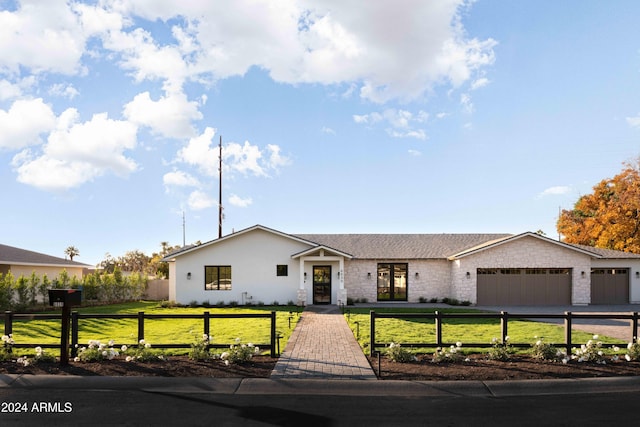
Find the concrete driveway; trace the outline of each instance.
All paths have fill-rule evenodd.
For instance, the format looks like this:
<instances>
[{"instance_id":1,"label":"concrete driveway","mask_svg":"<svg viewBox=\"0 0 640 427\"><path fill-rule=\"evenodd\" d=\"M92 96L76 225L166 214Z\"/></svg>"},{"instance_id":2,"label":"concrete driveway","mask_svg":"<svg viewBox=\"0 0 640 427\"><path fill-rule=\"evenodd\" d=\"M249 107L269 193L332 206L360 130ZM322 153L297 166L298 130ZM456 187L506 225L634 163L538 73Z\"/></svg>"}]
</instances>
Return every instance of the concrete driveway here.
<instances>
[{"instance_id":1,"label":"concrete driveway","mask_svg":"<svg viewBox=\"0 0 640 427\"><path fill-rule=\"evenodd\" d=\"M570 312L574 314L629 314L635 312L640 312L640 305L636 304L628 304L626 305L600 305L578 306L474 306L469 308L485 311L506 312L516 314L563 314L566 312ZM631 326L631 321L624 319L572 319L572 329L595 334L617 338L629 343L634 336L638 337L638 330L632 335ZM534 320L557 324L564 324L564 319L553 319L532 319Z\"/></svg>"}]
</instances>

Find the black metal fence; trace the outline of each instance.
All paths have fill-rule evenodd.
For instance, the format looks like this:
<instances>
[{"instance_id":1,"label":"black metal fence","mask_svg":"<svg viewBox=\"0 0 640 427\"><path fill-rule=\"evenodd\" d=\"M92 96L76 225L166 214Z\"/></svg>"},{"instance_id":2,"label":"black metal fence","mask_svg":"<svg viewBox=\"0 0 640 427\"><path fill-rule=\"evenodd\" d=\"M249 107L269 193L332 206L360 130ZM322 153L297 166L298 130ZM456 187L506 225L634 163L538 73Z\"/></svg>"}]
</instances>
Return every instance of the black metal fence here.
<instances>
[{"instance_id":1,"label":"black metal fence","mask_svg":"<svg viewBox=\"0 0 640 427\"><path fill-rule=\"evenodd\" d=\"M137 319L137 343L117 343L120 345L137 346L139 342L145 338L145 320L150 319L201 319L203 323L203 333L211 337L211 321L215 319L238 319L255 318L270 319L270 343L253 343L262 349L269 349L271 357L276 357L277 340L276 329L276 312L264 313L229 314L213 314L206 312L199 314L146 314L142 311L135 314L102 314L80 313L74 310L71 314L71 336L70 347L72 358L76 355L80 326L80 322L84 319ZM23 314L4 311L4 334L9 335L13 333L13 321L18 320L35 320L62 319L62 314ZM153 347L162 349L175 348L190 348L192 343L154 343ZM18 348L27 348L38 346L45 348L60 348L61 344L23 344L17 343L12 346ZM228 344L209 344L209 348L227 348L234 343Z\"/></svg>"},{"instance_id":2,"label":"black metal fence","mask_svg":"<svg viewBox=\"0 0 640 427\"><path fill-rule=\"evenodd\" d=\"M376 319L388 318L399 319L430 319L434 321L435 333L435 342L424 343L401 343L403 347L415 347L428 348L447 347L456 343L442 341L442 325L448 319L464 319L472 321L474 319L499 319L501 331L500 342L504 344L508 335L509 320L523 319L527 320L544 319L564 319L565 338L562 344L566 349L567 353L571 353L572 347L577 344L572 341L572 328L574 320L581 319L630 320L629 337L632 342L636 340L638 328L638 311L626 314L620 313L595 314L564 312L563 314L523 314L509 313L504 311L499 313L443 313L436 311L432 313L378 313L370 311L370 356L374 356L377 348L384 347L388 344L376 342ZM493 347L492 343L470 343L464 342L465 348L480 348ZM531 343L516 343L509 341L509 345L522 348L531 347ZM611 347L617 344L603 344L604 346Z\"/></svg>"}]
</instances>

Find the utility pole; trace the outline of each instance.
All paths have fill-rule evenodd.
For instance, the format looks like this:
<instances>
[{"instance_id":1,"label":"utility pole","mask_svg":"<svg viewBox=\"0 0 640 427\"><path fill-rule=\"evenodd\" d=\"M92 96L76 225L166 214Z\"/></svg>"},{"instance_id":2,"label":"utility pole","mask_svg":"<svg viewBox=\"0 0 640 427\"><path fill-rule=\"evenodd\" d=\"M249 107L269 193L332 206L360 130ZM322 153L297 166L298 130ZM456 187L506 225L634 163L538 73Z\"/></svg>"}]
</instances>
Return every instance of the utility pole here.
<instances>
[{"instance_id":1,"label":"utility pole","mask_svg":"<svg viewBox=\"0 0 640 427\"><path fill-rule=\"evenodd\" d=\"M183 222L182 226L183 230L183 247L187 246L186 245L186 228L185 217L185 213L183 209L182 216Z\"/></svg>"},{"instance_id":2,"label":"utility pole","mask_svg":"<svg viewBox=\"0 0 640 427\"><path fill-rule=\"evenodd\" d=\"M218 234L218 238L222 238L222 226L223 218L222 195L222 138L220 135L219 144L219 215Z\"/></svg>"}]
</instances>

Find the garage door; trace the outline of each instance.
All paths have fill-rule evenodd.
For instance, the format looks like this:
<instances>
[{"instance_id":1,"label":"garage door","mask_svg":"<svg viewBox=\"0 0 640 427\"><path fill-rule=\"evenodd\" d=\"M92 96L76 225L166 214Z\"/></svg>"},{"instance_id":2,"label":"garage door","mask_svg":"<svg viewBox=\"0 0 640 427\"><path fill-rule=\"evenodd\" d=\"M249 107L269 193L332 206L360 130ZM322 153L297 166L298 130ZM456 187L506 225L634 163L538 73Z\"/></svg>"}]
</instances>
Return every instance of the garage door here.
<instances>
[{"instance_id":1,"label":"garage door","mask_svg":"<svg viewBox=\"0 0 640 427\"><path fill-rule=\"evenodd\" d=\"M558 269L518 268L501 269L491 268L478 268L477 273L477 305L571 305L571 269L562 268Z\"/></svg>"},{"instance_id":2,"label":"garage door","mask_svg":"<svg viewBox=\"0 0 640 427\"><path fill-rule=\"evenodd\" d=\"M627 304L629 301L629 269L598 268L591 271L591 304Z\"/></svg>"}]
</instances>

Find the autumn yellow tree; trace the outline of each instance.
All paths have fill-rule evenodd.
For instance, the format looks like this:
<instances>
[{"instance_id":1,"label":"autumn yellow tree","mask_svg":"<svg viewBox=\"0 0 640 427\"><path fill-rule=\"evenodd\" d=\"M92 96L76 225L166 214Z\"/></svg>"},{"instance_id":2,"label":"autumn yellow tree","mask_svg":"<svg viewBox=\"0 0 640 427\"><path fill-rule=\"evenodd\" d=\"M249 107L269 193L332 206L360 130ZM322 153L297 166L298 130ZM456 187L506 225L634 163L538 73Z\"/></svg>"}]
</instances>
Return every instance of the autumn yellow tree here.
<instances>
[{"instance_id":1,"label":"autumn yellow tree","mask_svg":"<svg viewBox=\"0 0 640 427\"><path fill-rule=\"evenodd\" d=\"M640 157L633 163L625 163L623 171L614 177L602 181L593 187L593 193L579 197L572 210L563 210L557 223L557 231L563 235L565 242L586 245L601 248L612 249L640 254Z\"/></svg>"}]
</instances>

